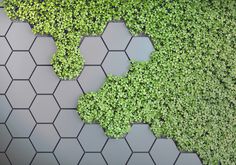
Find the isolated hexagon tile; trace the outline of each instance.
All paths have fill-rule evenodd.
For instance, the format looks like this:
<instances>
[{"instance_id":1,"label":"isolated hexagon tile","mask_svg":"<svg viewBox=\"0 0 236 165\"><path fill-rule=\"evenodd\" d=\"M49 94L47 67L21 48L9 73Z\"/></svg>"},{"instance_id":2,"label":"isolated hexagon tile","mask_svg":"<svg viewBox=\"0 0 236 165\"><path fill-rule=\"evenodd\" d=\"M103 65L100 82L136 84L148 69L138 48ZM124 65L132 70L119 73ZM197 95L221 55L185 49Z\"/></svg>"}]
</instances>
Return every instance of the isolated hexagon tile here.
<instances>
[{"instance_id":1,"label":"isolated hexagon tile","mask_svg":"<svg viewBox=\"0 0 236 165\"><path fill-rule=\"evenodd\" d=\"M59 165L57 161L52 153L37 153L35 157L34 158L34 159L31 164L32 165Z\"/></svg>"},{"instance_id":2,"label":"isolated hexagon tile","mask_svg":"<svg viewBox=\"0 0 236 165\"><path fill-rule=\"evenodd\" d=\"M202 165L202 164L197 154L193 153L181 153L176 162L175 165L190 165L188 164L195 165Z\"/></svg>"},{"instance_id":3,"label":"isolated hexagon tile","mask_svg":"<svg viewBox=\"0 0 236 165\"><path fill-rule=\"evenodd\" d=\"M4 96L6 95L0 95L0 123L4 123L9 115L12 109L6 97Z\"/></svg>"},{"instance_id":4,"label":"isolated hexagon tile","mask_svg":"<svg viewBox=\"0 0 236 165\"><path fill-rule=\"evenodd\" d=\"M156 164L173 165L173 164L177 158L179 154L179 152L173 140L169 139L157 139L154 144L152 148L151 149L150 153L152 157L156 163Z\"/></svg>"},{"instance_id":5,"label":"isolated hexagon tile","mask_svg":"<svg viewBox=\"0 0 236 165\"><path fill-rule=\"evenodd\" d=\"M60 109L53 96L54 95L37 95L30 109L38 124L39 123L52 123L54 120Z\"/></svg>"},{"instance_id":6,"label":"isolated hexagon tile","mask_svg":"<svg viewBox=\"0 0 236 165\"><path fill-rule=\"evenodd\" d=\"M80 118L77 112L78 111L72 110L61 110L56 119L54 123L55 126L61 137L77 137L81 129L84 124L84 123Z\"/></svg>"},{"instance_id":7,"label":"isolated hexagon tile","mask_svg":"<svg viewBox=\"0 0 236 165\"><path fill-rule=\"evenodd\" d=\"M99 153L85 153L85 154L79 164L80 165L106 165L106 163L101 154Z\"/></svg>"},{"instance_id":8,"label":"isolated hexagon tile","mask_svg":"<svg viewBox=\"0 0 236 165\"><path fill-rule=\"evenodd\" d=\"M150 37L137 36L139 37L133 37L130 42L126 50L127 53L131 60L138 61L145 61L149 60L150 55L154 50L154 48L149 38Z\"/></svg>"},{"instance_id":9,"label":"isolated hexagon tile","mask_svg":"<svg viewBox=\"0 0 236 165\"><path fill-rule=\"evenodd\" d=\"M104 58L108 51L101 38L102 37L85 37L82 42L79 48L80 48L81 55L82 55L85 61L85 65L86 64L100 65L102 62Z\"/></svg>"},{"instance_id":10,"label":"isolated hexagon tile","mask_svg":"<svg viewBox=\"0 0 236 165\"><path fill-rule=\"evenodd\" d=\"M5 65L5 64L11 53L11 49L8 43L5 38L6 37L0 37L0 65Z\"/></svg>"},{"instance_id":11,"label":"isolated hexagon tile","mask_svg":"<svg viewBox=\"0 0 236 165\"><path fill-rule=\"evenodd\" d=\"M3 8L0 8L0 36L1 36L5 35L12 22L8 17L6 13Z\"/></svg>"},{"instance_id":12,"label":"isolated hexagon tile","mask_svg":"<svg viewBox=\"0 0 236 165\"><path fill-rule=\"evenodd\" d=\"M13 165L29 165L33 158L35 154L35 151L32 145L29 140L30 139L13 139L6 152L7 155Z\"/></svg>"},{"instance_id":13,"label":"isolated hexagon tile","mask_svg":"<svg viewBox=\"0 0 236 165\"><path fill-rule=\"evenodd\" d=\"M132 152L131 151L128 145L124 139L109 139L104 148L102 152L108 164L122 165L126 163Z\"/></svg>"},{"instance_id":14,"label":"isolated hexagon tile","mask_svg":"<svg viewBox=\"0 0 236 165\"><path fill-rule=\"evenodd\" d=\"M127 140L130 145L131 149L135 152L148 152L155 140L155 137L149 128L149 125L147 124L134 124L126 137Z\"/></svg>"},{"instance_id":15,"label":"isolated hexagon tile","mask_svg":"<svg viewBox=\"0 0 236 165\"><path fill-rule=\"evenodd\" d=\"M85 125L82 130L78 137L78 139L80 142L82 146L86 152L100 152L102 149L104 145L108 138L107 137L104 133L103 129L97 124L85 124ZM94 138L95 137L97 138Z\"/></svg>"},{"instance_id":16,"label":"isolated hexagon tile","mask_svg":"<svg viewBox=\"0 0 236 165\"><path fill-rule=\"evenodd\" d=\"M59 160L60 165L67 165L69 164L74 165L78 164L79 161L82 156L83 156L84 152L79 143L76 139L61 139L54 152L55 156L56 155L58 162Z\"/></svg>"},{"instance_id":17,"label":"isolated hexagon tile","mask_svg":"<svg viewBox=\"0 0 236 165\"><path fill-rule=\"evenodd\" d=\"M0 94L4 94L9 86L12 80L9 74L4 66L0 66L0 78L1 76L0 81Z\"/></svg>"},{"instance_id":18,"label":"isolated hexagon tile","mask_svg":"<svg viewBox=\"0 0 236 165\"><path fill-rule=\"evenodd\" d=\"M10 142L12 137L11 136L8 130L4 124L0 124L0 152L5 152L5 149L6 151L8 145Z\"/></svg>"},{"instance_id":19,"label":"isolated hexagon tile","mask_svg":"<svg viewBox=\"0 0 236 165\"><path fill-rule=\"evenodd\" d=\"M11 164L6 156L6 154L4 153L0 153L0 161L2 165L11 165Z\"/></svg>"},{"instance_id":20,"label":"isolated hexagon tile","mask_svg":"<svg viewBox=\"0 0 236 165\"><path fill-rule=\"evenodd\" d=\"M51 124L37 124L30 137L30 139L32 142L38 153L39 152L52 152L56 146L60 138L53 125Z\"/></svg>"},{"instance_id":21,"label":"isolated hexagon tile","mask_svg":"<svg viewBox=\"0 0 236 165\"><path fill-rule=\"evenodd\" d=\"M128 165L155 165L150 156L148 153L133 153L127 164ZM162 165L166 165L164 164L159 164Z\"/></svg>"},{"instance_id":22,"label":"isolated hexagon tile","mask_svg":"<svg viewBox=\"0 0 236 165\"><path fill-rule=\"evenodd\" d=\"M30 52L13 52L10 57L6 65L6 66L10 73L14 80L15 79L29 79L33 71L36 66L32 58L29 53Z\"/></svg>"},{"instance_id":23,"label":"isolated hexagon tile","mask_svg":"<svg viewBox=\"0 0 236 165\"><path fill-rule=\"evenodd\" d=\"M37 66L37 67L31 77L30 80L33 86L38 94L52 94L56 88L60 80L59 79L56 75L52 68L52 66Z\"/></svg>"},{"instance_id":24,"label":"isolated hexagon tile","mask_svg":"<svg viewBox=\"0 0 236 165\"><path fill-rule=\"evenodd\" d=\"M131 38L131 35L124 22L109 22L102 35L102 37L104 40L109 50L125 50L125 49Z\"/></svg>"},{"instance_id":25,"label":"isolated hexagon tile","mask_svg":"<svg viewBox=\"0 0 236 165\"><path fill-rule=\"evenodd\" d=\"M56 53L56 46L54 41L52 37L40 36L38 36L32 46L30 50L31 53L33 57L38 65L50 65L53 54Z\"/></svg>"},{"instance_id":26,"label":"isolated hexagon tile","mask_svg":"<svg viewBox=\"0 0 236 165\"><path fill-rule=\"evenodd\" d=\"M85 93L90 92L94 92L98 90L103 84L105 82L106 76L101 67L102 66L85 66L83 70L78 79L79 82L82 88Z\"/></svg>"},{"instance_id":27,"label":"isolated hexagon tile","mask_svg":"<svg viewBox=\"0 0 236 165\"><path fill-rule=\"evenodd\" d=\"M29 111L30 110L26 110L20 109L22 110L13 110L13 111L7 121L6 124L10 131L13 137L28 137L33 129L36 123L35 122L32 116Z\"/></svg>"},{"instance_id":28,"label":"isolated hexagon tile","mask_svg":"<svg viewBox=\"0 0 236 165\"><path fill-rule=\"evenodd\" d=\"M30 25L28 23L20 22L14 22L11 26L6 36L10 44L11 45L13 50L29 50L29 49L33 42L35 38L35 36L32 31Z\"/></svg>"}]
</instances>

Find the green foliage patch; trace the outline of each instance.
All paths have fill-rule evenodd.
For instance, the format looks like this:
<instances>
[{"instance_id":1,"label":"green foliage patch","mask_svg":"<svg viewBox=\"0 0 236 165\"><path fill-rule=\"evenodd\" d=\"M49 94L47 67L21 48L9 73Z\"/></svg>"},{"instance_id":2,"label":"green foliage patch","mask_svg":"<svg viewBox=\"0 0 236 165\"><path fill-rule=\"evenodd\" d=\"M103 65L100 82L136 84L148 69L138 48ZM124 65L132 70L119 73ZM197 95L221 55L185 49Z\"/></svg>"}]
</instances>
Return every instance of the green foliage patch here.
<instances>
[{"instance_id":1,"label":"green foliage patch","mask_svg":"<svg viewBox=\"0 0 236 165\"><path fill-rule=\"evenodd\" d=\"M204 164L217 165L219 160L225 165L236 165L236 56L236 0L203 0L189 1L185 0L171 1L163 1L151 0L147 1L135 0L118 0L114 1L104 0L91 1L87 0L67 0L62 1L56 0L20 0L4 0L5 8L11 18L19 18L27 21L34 26L34 32L53 35L59 51L54 55L52 62L55 71L60 78L67 79L75 78L79 73L84 62L79 54L78 45L82 35L100 34L109 20L125 20L127 25L134 35L143 32L151 37L156 51L152 54L150 62L133 62L128 74L123 78L113 76L109 77L102 88L96 93L89 93L80 98L78 104L78 111L82 119L88 122L97 122L104 128L107 135L118 138L128 132L132 123L139 122L148 123L157 137L164 136L175 139L181 150L188 151L196 151L202 159Z\"/></svg>"}]
</instances>

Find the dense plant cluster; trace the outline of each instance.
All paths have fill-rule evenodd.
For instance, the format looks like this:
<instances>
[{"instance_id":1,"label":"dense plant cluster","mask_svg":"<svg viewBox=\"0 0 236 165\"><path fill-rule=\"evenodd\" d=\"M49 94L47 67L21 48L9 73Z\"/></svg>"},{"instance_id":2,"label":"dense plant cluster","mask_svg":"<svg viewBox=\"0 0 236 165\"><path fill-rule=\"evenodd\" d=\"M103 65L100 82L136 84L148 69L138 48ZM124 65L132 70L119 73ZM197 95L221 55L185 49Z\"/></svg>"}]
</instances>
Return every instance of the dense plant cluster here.
<instances>
[{"instance_id":1,"label":"dense plant cluster","mask_svg":"<svg viewBox=\"0 0 236 165\"><path fill-rule=\"evenodd\" d=\"M128 132L132 123L137 122L148 123L157 137L164 136L175 139L181 150L188 151L196 151L200 156L205 164L216 165L219 160L225 165L234 165L236 161L236 62L236 0L197 0L192 2L187 0L169 1L164 1L151 0L147 1L137 0L118 0L114 1L104 0L91 1L87 0L66 0L62 1L56 0L5 0L4 5L10 17L28 21L33 27L34 32L53 35L59 51L54 55L52 62L55 71L60 78L66 79L75 78L79 73L82 67L83 61L79 53L78 46L82 35L100 34L109 20L125 20L128 27L135 34L144 33L150 36L156 49L149 62L133 62L128 74L124 78L112 76L108 78L104 86L96 93L89 93L80 98L78 104L78 111L81 118L88 122L98 122L104 129L107 135L118 138Z\"/></svg>"}]
</instances>

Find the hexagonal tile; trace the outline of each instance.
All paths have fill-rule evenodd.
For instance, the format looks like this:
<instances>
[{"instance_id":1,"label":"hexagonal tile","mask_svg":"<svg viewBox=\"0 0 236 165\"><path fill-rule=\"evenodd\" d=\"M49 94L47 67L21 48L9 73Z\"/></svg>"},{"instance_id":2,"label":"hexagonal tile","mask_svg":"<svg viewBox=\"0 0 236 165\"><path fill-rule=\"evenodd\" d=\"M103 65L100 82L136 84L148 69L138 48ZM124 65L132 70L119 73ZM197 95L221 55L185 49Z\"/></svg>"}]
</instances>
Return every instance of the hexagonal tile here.
<instances>
[{"instance_id":1,"label":"hexagonal tile","mask_svg":"<svg viewBox=\"0 0 236 165\"><path fill-rule=\"evenodd\" d=\"M84 123L80 118L77 112L73 110L61 110L54 123L55 126L59 133L61 137L77 137L78 134L82 127Z\"/></svg>"},{"instance_id":2,"label":"hexagonal tile","mask_svg":"<svg viewBox=\"0 0 236 165\"><path fill-rule=\"evenodd\" d=\"M11 49L5 38L6 37L0 37L0 55L1 53L0 60L0 65L4 65L6 62L11 53Z\"/></svg>"},{"instance_id":3,"label":"hexagonal tile","mask_svg":"<svg viewBox=\"0 0 236 165\"><path fill-rule=\"evenodd\" d=\"M56 101L52 95L37 95L30 109L33 115L38 123L46 123L53 122L60 109Z\"/></svg>"},{"instance_id":4,"label":"hexagonal tile","mask_svg":"<svg viewBox=\"0 0 236 165\"><path fill-rule=\"evenodd\" d=\"M37 153L31 165L58 165L57 161L52 153Z\"/></svg>"},{"instance_id":5,"label":"hexagonal tile","mask_svg":"<svg viewBox=\"0 0 236 165\"><path fill-rule=\"evenodd\" d=\"M15 108L29 108L29 107L35 96L36 95L32 87L28 81L13 81L13 82L10 87L6 94L10 102L14 109Z\"/></svg>"},{"instance_id":6,"label":"hexagonal tile","mask_svg":"<svg viewBox=\"0 0 236 165\"><path fill-rule=\"evenodd\" d=\"M2 165L11 165L8 159L5 154L6 153L0 153L0 161Z\"/></svg>"},{"instance_id":7,"label":"hexagonal tile","mask_svg":"<svg viewBox=\"0 0 236 165\"><path fill-rule=\"evenodd\" d=\"M80 50L81 54L84 58L85 60L85 64L95 64L100 65L103 60L108 50L107 49L105 45L100 37L85 37L82 42L80 46Z\"/></svg>"},{"instance_id":8,"label":"hexagonal tile","mask_svg":"<svg viewBox=\"0 0 236 165\"><path fill-rule=\"evenodd\" d=\"M109 50L124 50L126 47L131 38L131 35L128 30L125 24L126 23L120 22L109 22L102 36Z\"/></svg>"},{"instance_id":9,"label":"hexagonal tile","mask_svg":"<svg viewBox=\"0 0 236 165\"><path fill-rule=\"evenodd\" d=\"M61 81L55 92L55 96L61 107L62 108L76 108L79 96L83 94L83 93L77 81L72 80L74 81Z\"/></svg>"},{"instance_id":10,"label":"hexagonal tile","mask_svg":"<svg viewBox=\"0 0 236 165\"><path fill-rule=\"evenodd\" d=\"M188 164L195 165L202 165L202 164L198 156L196 155L198 154L192 153L181 153L176 162L175 165L190 165Z\"/></svg>"},{"instance_id":11,"label":"hexagonal tile","mask_svg":"<svg viewBox=\"0 0 236 165\"><path fill-rule=\"evenodd\" d=\"M104 148L102 152L108 164L114 164L116 165L121 164L125 164L130 156L131 155L131 151L128 145L124 139L109 139Z\"/></svg>"},{"instance_id":12,"label":"hexagonal tile","mask_svg":"<svg viewBox=\"0 0 236 165\"><path fill-rule=\"evenodd\" d=\"M76 139L61 139L57 147L54 152L60 164L60 165L77 164L82 156L84 152L80 145Z\"/></svg>"},{"instance_id":13,"label":"hexagonal tile","mask_svg":"<svg viewBox=\"0 0 236 165\"><path fill-rule=\"evenodd\" d=\"M143 164L148 165L154 165L154 163L151 158L149 154L147 153L133 153L130 159L129 160L127 165L145 165Z\"/></svg>"},{"instance_id":14,"label":"hexagonal tile","mask_svg":"<svg viewBox=\"0 0 236 165\"><path fill-rule=\"evenodd\" d=\"M101 67L99 66L85 66L81 74L78 79L78 80L84 91L85 92L94 92L98 90L103 84L106 78L106 76Z\"/></svg>"},{"instance_id":15,"label":"hexagonal tile","mask_svg":"<svg viewBox=\"0 0 236 165\"><path fill-rule=\"evenodd\" d=\"M6 36L11 45L14 51L15 50L29 50L29 49L33 42L35 38L35 35L33 34L29 24L28 23L18 22L14 22L11 27Z\"/></svg>"},{"instance_id":16,"label":"hexagonal tile","mask_svg":"<svg viewBox=\"0 0 236 165\"><path fill-rule=\"evenodd\" d=\"M54 91L56 87L60 80L59 79L56 75L51 66L37 66L37 67L32 76L30 80L35 89L38 94L52 94Z\"/></svg>"},{"instance_id":17,"label":"hexagonal tile","mask_svg":"<svg viewBox=\"0 0 236 165\"><path fill-rule=\"evenodd\" d=\"M12 108L11 107L5 96L6 95L0 95L0 108L1 106L0 115L0 123L4 123L6 120L11 111Z\"/></svg>"},{"instance_id":18,"label":"hexagonal tile","mask_svg":"<svg viewBox=\"0 0 236 165\"><path fill-rule=\"evenodd\" d=\"M6 66L13 78L14 79L29 79L29 78L33 71L36 65L35 64L29 53L30 52L13 52L6 65Z\"/></svg>"},{"instance_id":19,"label":"hexagonal tile","mask_svg":"<svg viewBox=\"0 0 236 165\"><path fill-rule=\"evenodd\" d=\"M80 163L78 164L81 165L106 165L106 163L101 154L99 153L85 153L85 154L82 159Z\"/></svg>"},{"instance_id":20,"label":"hexagonal tile","mask_svg":"<svg viewBox=\"0 0 236 165\"><path fill-rule=\"evenodd\" d=\"M0 8L0 28L1 26L0 31L0 35L5 35L7 31L11 24L11 21L5 12L3 8Z\"/></svg>"},{"instance_id":21,"label":"hexagonal tile","mask_svg":"<svg viewBox=\"0 0 236 165\"><path fill-rule=\"evenodd\" d=\"M173 140L169 139L157 139L150 152L150 153L152 157L156 163L157 164L173 165L173 164L178 156L179 154L179 152Z\"/></svg>"},{"instance_id":22,"label":"hexagonal tile","mask_svg":"<svg viewBox=\"0 0 236 165\"><path fill-rule=\"evenodd\" d=\"M11 78L9 74L4 66L0 66L0 78L1 76L0 83L0 94L4 94L6 91L11 82L12 79Z\"/></svg>"},{"instance_id":23,"label":"hexagonal tile","mask_svg":"<svg viewBox=\"0 0 236 165\"><path fill-rule=\"evenodd\" d=\"M126 52L120 51L110 51L107 56L102 65L107 75L111 74L113 75L120 76L128 72L129 68L130 62L128 58L125 53Z\"/></svg>"},{"instance_id":24,"label":"hexagonal tile","mask_svg":"<svg viewBox=\"0 0 236 165\"><path fill-rule=\"evenodd\" d=\"M133 37L126 50L127 53L131 60L140 61L145 61L149 60L150 55L153 50L154 52L154 48L149 38L147 37Z\"/></svg>"},{"instance_id":25,"label":"hexagonal tile","mask_svg":"<svg viewBox=\"0 0 236 165\"><path fill-rule=\"evenodd\" d=\"M105 143L107 139L107 137L104 133L103 129L97 124L86 124L83 128L78 138L82 146L86 152L100 152Z\"/></svg>"},{"instance_id":26,"label":"hexagonal tile","mask_svg":"<svg viewBox=\"0 0 236 165\"><path fill-rule=\"evenodd\" d=\"M25 165L31 164L30 163L33 158L35 154L35 151L32 145L29 140L30 139L13 139L11 143L6 152L6 153L12 164L16 164Z\"/></svg>"},{"instance_id":27,"label":"hexagonal tile","mask_svg":"<svg viewBox=\"0 0 236 165\"><path fill-rule=\"evenodd\" d=\"M153 134L150 130L148 124L134 124L126 137L127 140L131 147L131 149L135 152L139 152L137 151L143 152L148 152L151 146L155 140L155 136Z\"/></svg>"},{"instance_id":28,"label":"hexagonal tile","mask_svg":"<svg viewBox=\"0 0 236 165\"><path fill-rule=\"evenodd\" d=\"M35 125L35 122L29 111L30 110L13 110L13 111L8 119L6 123L13 137L28 137L33 129Z\"/></svg>"},{"instance_id":29,"label":"hexagonal tile","mask_svg":"<svg viewBox=\"0 0 236 165\"><path fill-rule=\"evenodd\" d=\"M0 140L1 138L0 143L0 152L4 152L6 149L11 140L11 136L9 132L4 124L0 124Z\"/></svg>"},{"instance_id":30,"label":"hexagonal tile","mask_svg":"<svg viewBox=\"0 0 236 165\"><path fill-rule=\"evenodd\" d=\"M33 44L31 49L30 51L33 57L38 65L50 65L50 61L51 61L53 54L57 51L55 43L52 37L38 36Z\"/></svg>"},{"instance_id":31,"label":"hexagonal tile","mask_svg":"<svg viewBox=\"0 0 236 165\"><path fill-rule=\"evenodd\" d=\"M38 124L35 128L30 138L33 144L38 152L52 152L54 149L59 140L59 136L56 131L52 124Z\"/></svg>"}]
</instances>

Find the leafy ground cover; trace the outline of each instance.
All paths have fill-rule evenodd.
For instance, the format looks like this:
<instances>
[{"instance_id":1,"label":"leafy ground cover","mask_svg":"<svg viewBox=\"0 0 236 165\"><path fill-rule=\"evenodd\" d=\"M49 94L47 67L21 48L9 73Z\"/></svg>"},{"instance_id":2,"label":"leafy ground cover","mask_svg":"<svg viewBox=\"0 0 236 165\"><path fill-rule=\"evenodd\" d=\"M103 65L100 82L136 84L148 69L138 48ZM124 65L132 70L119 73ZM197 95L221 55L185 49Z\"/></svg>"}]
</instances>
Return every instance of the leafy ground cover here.
<instances>
[{"instance_id":1,"label":"leafy ground cover","mask_svg":"<svg viewBox=\"0 0 236 165\"><path fill-rule=\"evenodd\" d=\"M104 129L107 135L118 138L128 132L132 123L137 122L148 123L157 137L163 136L175 139L181 150L188 151L196 151L202 159L204 164L218 164L219 159L223 165L234 165L236 161L236 62L236 0L198 0L191 2L186 0L172 1L164 1L118 0L114 1L104 0L93 1L83 0L60 1L56 0L20 0L5 0L4 5L10 17L14 19L27 20L33 27L33 32L52 35L56 41L58 51L54 56L52 60L53 67L58 76L63 79L70 79L78 76L82 68L83 60L79 54L78 46L82 35L101 34L108 20L125 20L127 25L133 34L145 33L151 37L156 50L152 55L149 62L133 62L129 72L125 77L110 76L101 90L96 93L89 93L80 98L78 104L78 111L81 118L88 122L98 122Z\"/></svg>"}]
</instances>

